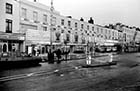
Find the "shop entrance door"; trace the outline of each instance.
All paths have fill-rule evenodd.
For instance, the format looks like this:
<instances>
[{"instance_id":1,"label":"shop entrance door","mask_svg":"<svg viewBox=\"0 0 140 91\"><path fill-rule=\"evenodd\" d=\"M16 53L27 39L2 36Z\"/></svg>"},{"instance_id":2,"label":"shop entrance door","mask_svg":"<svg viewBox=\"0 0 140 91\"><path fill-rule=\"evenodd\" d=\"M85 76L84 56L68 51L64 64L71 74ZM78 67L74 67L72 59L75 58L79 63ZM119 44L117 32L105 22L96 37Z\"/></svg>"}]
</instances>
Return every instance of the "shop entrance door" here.
<instances>
[{"instance_id":1,"label":"shop entrance door","mask_svg":"<svg viewBox=\"0 0 140 91\"><path fill-rule=\"evenodd\" d=\"M7 45L5 43L3 46L3 52L7 52Z\"/></svg>"}]
</instances>

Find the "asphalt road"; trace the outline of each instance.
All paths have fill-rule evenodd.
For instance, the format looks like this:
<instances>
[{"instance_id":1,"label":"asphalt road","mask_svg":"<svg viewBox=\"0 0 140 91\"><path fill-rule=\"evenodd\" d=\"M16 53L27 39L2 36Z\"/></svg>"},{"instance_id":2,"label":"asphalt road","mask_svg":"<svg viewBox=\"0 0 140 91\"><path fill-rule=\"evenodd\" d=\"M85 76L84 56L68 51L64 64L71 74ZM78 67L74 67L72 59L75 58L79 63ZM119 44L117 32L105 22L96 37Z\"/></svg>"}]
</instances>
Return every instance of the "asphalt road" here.
<instances>
[{"instance_id":1,"label":"asphalt road","mask_svg":"<svg viewBox=\"0 0 140 91\"><path fill-rule=\"evenodd\" d=\"M117 65L113 66L100 67L90 68L83 68L80 66L86 63L84 59L80 60L73 60L68 62L64 62L61 64L51 64L43 63L42 66L27 68L21 69L17 69L1 71L0 74L1 78L0 79L0 91L140 91L140 53L133 53L129 54L116 55L113 57L113 61L117 61ZM107 56L105 57L101 57L94 59L97 61L102 61L100 62L108 61L109 57Z\"/></svg>"}]
</instances>

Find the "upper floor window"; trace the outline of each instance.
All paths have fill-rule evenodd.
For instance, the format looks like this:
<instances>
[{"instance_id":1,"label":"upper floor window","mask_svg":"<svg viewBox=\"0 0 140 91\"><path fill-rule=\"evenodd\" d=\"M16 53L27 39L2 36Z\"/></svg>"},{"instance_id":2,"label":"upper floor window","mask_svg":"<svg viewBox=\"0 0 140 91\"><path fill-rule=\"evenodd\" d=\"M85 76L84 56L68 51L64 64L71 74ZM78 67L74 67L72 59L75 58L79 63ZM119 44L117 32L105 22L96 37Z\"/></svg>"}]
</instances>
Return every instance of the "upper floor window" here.
<instances>
[{"instance_id":1,"label":"upper floor window","mask_svg":"<svg viewBox=\"0 0 140 91\"><path fill-rule=\"evenodd\" d=\"M64 25L64 19L61 19L61 25Z\"/></svg>"},{"instance_id":2,"label":"upper floor window","mask_svg":"<svg viewBox=\"0 0 140 91\"><path fill-rule=\"evenodd\" d=\"M12 33L12 20L8 19L6 19L6 33Z\"/></svg>"},{"instance_id":3,"label":"upper floor window","mask_svg":"<svg viewBox=\"0 0 140 91\"><path fill-rule=\"evenodd\" d=\"M87 30L89 30L89 25L87 25Z\"/></svg>"},{"instance_id":4,"label":"upper floor window","mask_svg":"<svg viewBox=\"0 0 140 91\"><path fill-rule=\"evenodd\" d=\"M99 33L99 28L97 26L97 33Z\"/></svg>"},{"instance_id":5,"label":"upper floor window","mask_svg":"<svg viewBox=\"0 0 140 91\"><path fill-rule=\"evenodd\" d=\"M76 23L75 23L75 27L76 29L78 24Z\"/></svg>"},{"instance_id":6,"label":"upper floor window","mask_svg":"<svg viewBox=\"0 0 140 91\"><path fill-rule=\"evenodd\" d=\"M115 34L113 30L112 33L113 37Z\"/></svg>"},{"instance_id":7,"label":"upper floor window","mask_svg":"<svg viewBox=\"0 0 140 91\"><path fill-rule=\"evenodd\" d=\"M54 25L52 26L56 25L57 22L56 21L57 19L54 15L51 19L51 25Z\"/></svg>"},{"instance_id":8,"label":"upper floor window","mask_svg":"<svg viewBox=\"0 0 140 91\"><path fill-rule=\"evenodd\" d=\"M103 29L101 27L101 33L103 33Z\"/></svg>"},{"instance_id":9,"label":"upper floor window","mask_svg":"<svg viewBox=\"0 0 140 91\"><path fill-rule=\"evenodd\" d=\"M36 21L38 20L38 13L35 11L33 11L33 20Z\"/></svg>"},{"instance_id":10,"label":"upper floor window","mask_svg":"<svg viewBox=\"0 0 140 91\"><path fill-rule=\"evenodd\" d=\"M6 13L11 14L12 14L12 8L13 8L12 4L6 3Z\"/></svg>"},{"instance_id":11,"label":"upper floor window","mask_svg":"<svg viewBox=\"0 0 140 91\"><path fill-rule=\"evenodd\" d=\"M47 23L47 15L45 13L43 16L43 22L46 23Z\"/></svg>"},{"instance_id":12,"label":"upper floor window","mask_svg":"<svg viewBox=\"0 0 140 91\"><path fill-rule=\"evenodd\" d=\"M70 28L71 24L71 21L68 21L68 25Z\"/></svg>"},{"instance_id":13,"label":"upper floor window","mask_svg":"<svg viewBox=\"0 0 140 91\"><path fill-rule=\"evenodd\" d=\"M94 27L92 27L92 31L94 31Z\"/></svg>"},{"instance_id":14,"label":"upper floor window","mask_svg":"<svg viewBox=\"0 0 140 91\"><path fill-rule=\"evenodd\" d=\"M27 18L27 9L26 8L22 8L22 18Z\"/></svg>"},{"instance_id":15,"label":"upper floor window","mask_svg":"<svg viewBox=\"0 0 140 91\"><path fill-rule=\"evenodd\" d=\"M107 34L107 30L105 30L106 35Z\"/></svg>"},{"instance_id":16,"label":"upper floor window","mask_svg":"<svg viewBox=\"0 0 140 91\"><path fill-rule=\"evenodd\" d=\"M81 24L81 29L85 28L84 27L84 24Z\"/></svg>"},{"instance_id":17,"label":"upper floor window","mask_svg":"<svg viewBox=\"0 0 140 91\"><path fill-rule=\"evenodd\" d=\"M43 31L47 31L47 27L43 27Z\"/></svg>"}]
</instances>

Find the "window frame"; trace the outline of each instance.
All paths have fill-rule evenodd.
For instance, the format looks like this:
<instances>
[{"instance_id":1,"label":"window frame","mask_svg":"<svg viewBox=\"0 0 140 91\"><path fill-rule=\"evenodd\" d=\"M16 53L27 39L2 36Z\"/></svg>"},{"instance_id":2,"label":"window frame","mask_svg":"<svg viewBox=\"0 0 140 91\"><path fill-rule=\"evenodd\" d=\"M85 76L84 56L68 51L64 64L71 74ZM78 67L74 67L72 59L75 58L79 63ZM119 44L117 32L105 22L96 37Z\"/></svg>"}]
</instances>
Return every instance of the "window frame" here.
<instances>
[{"instance_id":1,"label":"window frame","mask_svg":"<svg viewBox=\"0 0 140 91\"><path fill-rule=\"evenodd\" d=\"M43 23L47 23L48 19L47 20L48 16L47 14L43 14Z\"/></svg>"},{"instance_id":2,"label":"window frame","mask_svg":"<svg viewBox=\"0 0 140 91\"><path fill-rule=\"evenodd\" d=\"M22 18L26 18L25 19L27 18L27 9L26 8L22 8Z\"/></svg>"},{"instance_id":3,"label":"window frame","mask_svg":"<svg viewBox=\"0 0 140 91\"><path fill-rule=\"evenodd\" d=\"M84 24L81 24L81 29L84 29Z\"/></svg>"},{"instance_id":4,"label":"window frame","mask_svg":"<svg viewBox=\"0 0 140 91\"><path fill-rule=\"evenodd\" d=\"M78 28L78 24L79 23L75 22L75 28Z\"/></svg>"},{"instance_id":5,"label":"window frame","mask_svg":"<svg viewBox=\"0 0 140 91\"><path fill-rule=\"evenodd\" d=\"M34 21L38 21L38 12L37 11L33 11L33 19Z\"/></svg>"},{"instance_id":6,"label":"window frame","mask_svg":"<svg viewBox=\"0 0 140 91\"><path fill-rule=\"evenodd\" d=\"M43 27L43 31L48 31L48 27L44 26L46 27Z\"/></svg>"},{"instance_id":7,"label":"window frame","mask_svg":"<svg viewBox=\"0 0 140 91\"><path fill-rule=\"evenodd\" d=\"M9 19L6 19L5 23L6 21L6 33L12 33L12 27L13 21Z\"/></svg>"},{"instance_id":8,"label":"window frame","mask_svg":"<svg viewBox=\"0 0 140 91\"><path fill-rule=\"evenodd\" d=\"M13 5L9 3L6 3L5 9L6 7L6 13L9 14L13 14Z\"/></svg>"},{"instance_id":9,"label":"window frame","mask_svg":"<svg viewBox=\"0 0 140 91\"><path fill-rule=\"evenodd\" d=\"M71 27L71 21L68 21L68 26Z\"/></svg>"},{"instance_id":10,"label":"window frame","mask_svg":"<svg viewBox=\"0 0 140 91\"><path fill-rule=\"evenodd\" d=\"M62 26L66 24L64 22L66 21L63 19L61 19L61 24Z\"/></svg>"}]
</instances>

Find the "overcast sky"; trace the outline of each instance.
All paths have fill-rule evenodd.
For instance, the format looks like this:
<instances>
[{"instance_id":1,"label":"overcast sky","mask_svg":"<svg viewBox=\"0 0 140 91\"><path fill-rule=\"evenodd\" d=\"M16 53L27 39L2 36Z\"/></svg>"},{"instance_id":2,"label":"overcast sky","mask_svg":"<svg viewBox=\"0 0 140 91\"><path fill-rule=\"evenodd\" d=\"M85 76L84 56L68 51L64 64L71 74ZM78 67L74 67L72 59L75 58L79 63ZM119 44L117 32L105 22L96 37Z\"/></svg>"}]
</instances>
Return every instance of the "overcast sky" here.
<instances>
[{"instance_id":1,"label":"overcast sky","mask_svg":"<svg viewBox=\"0 0 140 91\"><path fill-rule=\"evenodd\" d=\"M88 17L93 17L94 20L96 24L104 25L106 24L120 22L130 26L133 26L140 27L140 0L53 0L54 2L54 8L62 14L60 15L68 16L72 16L73 18L80 19L80 17L82 17L86 20L90 18ZM50 4L51 0L39 0L39 2L47 5L50 6Z\"/></svg>"}]
</instances>

